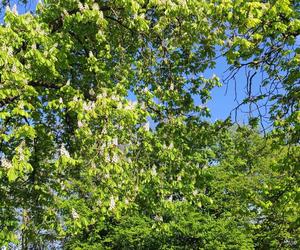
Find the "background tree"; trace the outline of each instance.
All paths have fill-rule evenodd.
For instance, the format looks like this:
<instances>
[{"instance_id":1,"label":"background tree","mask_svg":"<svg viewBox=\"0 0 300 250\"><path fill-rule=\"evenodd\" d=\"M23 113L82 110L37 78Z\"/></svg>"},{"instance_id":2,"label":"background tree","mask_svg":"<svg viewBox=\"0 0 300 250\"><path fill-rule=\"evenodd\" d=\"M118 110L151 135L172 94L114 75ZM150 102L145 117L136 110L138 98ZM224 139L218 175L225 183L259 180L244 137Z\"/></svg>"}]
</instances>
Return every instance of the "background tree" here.
<instances>
[{"instance_id":1,"label":"background tree","mask_svg":"<svg viewBox=\"0 0 300 250\"><path fill-rule=\"evenodd\" d=\"M37 6L36 14L18 15L16 8L7 8L4 23L0 28L1 49L0 54L0 137L1 171L0 194L1 244L31 249L64 248L68 249L135 248L147 249L152 246L158 249L168 248L233 249L298 248L299 221L297 217L299 145L299 77L298 73L299 50L295 48L299 31L299 7L296 1L160 1L124 0L108 1L48 0ZM274 102L270 112L275 126L267 142L249 128L228 129L229 121L210 124L203 120L210 114L204 103L210 98L210 90L221 83L217 77L205 78L200 74L216 65L216 57L226 56L234 77L235 71L243 67L263 71L268 75L259 85L268 87L267 94L252 95L252 74L248 79L249 96L243 103L254 103L265 98ZM283 92L274 93L274 88Z\"/></svg>"}]
</instances>

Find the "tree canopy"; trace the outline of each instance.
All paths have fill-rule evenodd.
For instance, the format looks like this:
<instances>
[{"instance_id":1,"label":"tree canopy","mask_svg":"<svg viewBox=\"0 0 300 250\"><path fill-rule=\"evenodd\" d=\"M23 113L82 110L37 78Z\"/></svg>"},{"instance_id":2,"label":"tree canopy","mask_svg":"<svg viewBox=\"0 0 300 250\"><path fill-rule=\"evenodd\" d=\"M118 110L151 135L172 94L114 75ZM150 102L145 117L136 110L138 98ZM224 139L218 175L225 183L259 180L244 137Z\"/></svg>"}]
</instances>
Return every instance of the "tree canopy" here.
<instances>
[{"instance_id":1,"label":"tree canopy","mask_svg":"<svg viewBox=\"0 0 300 250\"><path fill-rule=\"evenodd\" d=\"M300 23L299 2L290 0L249 1L240 0L46 0L37 5L36 12L19 15L16 7L9 6L9 1L1 1L6 8L4 22L0 27L0 211L0 245L12 249L299 249L299 221L300 111L300 50L299 45ZM235 82L246 86L247 94L240 105L253 105L256 112L247 125L233 124L231 120L208 122L209 110L205 104L210 99L211 89L225 84L216 75L206 79L202 74L208 69L213 69L219 57L226 58L229 67L227 81L234 81L237 73L244 68L247 72L246 82ZM259 120L263 123L266 118L272 125L264 136L259 132ZM268 118L262 116L261 108L267 108Z\"/></svg>"}]
</instances>

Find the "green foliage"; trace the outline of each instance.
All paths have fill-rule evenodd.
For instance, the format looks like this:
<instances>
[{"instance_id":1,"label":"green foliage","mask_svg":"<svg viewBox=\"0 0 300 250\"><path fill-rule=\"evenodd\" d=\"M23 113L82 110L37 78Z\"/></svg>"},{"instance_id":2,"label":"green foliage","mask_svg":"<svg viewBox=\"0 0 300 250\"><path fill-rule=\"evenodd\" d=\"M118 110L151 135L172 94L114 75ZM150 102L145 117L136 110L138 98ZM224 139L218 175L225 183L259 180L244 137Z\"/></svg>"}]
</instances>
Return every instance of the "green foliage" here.
<instances>
[{"instance_id":1,"label":"green foliage","mask_svg":"<svg viewBox=\"0 0 300 250\"><path fill-rule=\"evenodd\" d=\"M0 246L25 249L270 249L299 249L299 72L299 49L296 42L299 36L299 4L295 1L228 1L118 0L110 1L48 0L38 4L36 14L18 15L16 8L6 8L4 24L0 26L0 198ZM260 84L261 89L268 88L267 92L256 96L249 95L243 102L252 103L267 99L273 103L269 113L274 126L264 139L256 130L260 118L250 119L249 126L235 127L228 120L211 123L204 121L210 115L206 105L212 89L221 85L219 78L214 75L208 79L201 74L214 67L221 52L234 71L245 67L256 72L262 70L266 76ZM134 95L136 101L128 100Z\"/></svg>"}]
</instances>

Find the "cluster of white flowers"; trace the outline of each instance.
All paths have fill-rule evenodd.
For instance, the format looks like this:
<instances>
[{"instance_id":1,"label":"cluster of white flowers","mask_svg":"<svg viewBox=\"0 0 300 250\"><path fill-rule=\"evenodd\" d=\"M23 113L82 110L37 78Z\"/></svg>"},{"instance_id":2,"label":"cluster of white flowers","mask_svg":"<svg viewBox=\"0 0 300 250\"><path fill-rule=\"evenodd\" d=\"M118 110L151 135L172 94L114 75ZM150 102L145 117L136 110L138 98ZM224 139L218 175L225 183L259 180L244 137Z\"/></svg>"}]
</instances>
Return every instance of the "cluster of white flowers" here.
<instances>
[{"instance_id":1,"label":"cluster of white flowers","mask_svg":"<svg viewBox=\"0 0 300 250\"><path fill-rule=\"evenodd\" d=\"M15 4L14 3L12 10L12 12L16 15L18 15L17 5Z\"/></svg>"},{"instance_id":2,"label":"cluster of white flowers","mask_svg":"<svg viewBox=\"0 0 300 250\"><path fill-rule=\"evenodd\" d=\"M198 193L199 192L198 189L195 189L192 193L195 197Z\"/></svg>"},{"instance_id":3,"label":"cluster of white flowers","mask_svg":"<svg viewBox=\"0 0 300 250\"><path fill-rule=\"evenodd\" d=\"M4 169L9 169L13 166L12 165L11 161L4 157L5 158L1 158L1 164Z\"/></svg>"},{"instance_id":4,"label":"cluster of white flowers","mask_svg":"<svg viewBox=\"0 0 300 250\"><path fill-rule=\"evenodd\" d=\"M9 56L13 56L13 48L12 47L8 47L7 50L7 52Z\"/></svg>"},{"instance_id":5,"label":"cluster of white flowers","mask_svg":"<svg viewBox=\"0 0 300 250\"><path fill-rule=\"evenodd\" d=\"M98 3L93 3L92 8L94 10L99 10L99 6Z\"/></svg>"},{"instance_id":6,"label":"cluster of white flowers","mask_svg":"<svg viewBox=\"0 0 300 250\"><path fill-rule=\"evenodd\" d=\"M87 4L83 5L80 0L78 3L78 7L80 11L83 11L89 9L89 7Z\"/></svg>"},{"instance_id":7,"label":"cluster of white flowers","mask_svg":"<svg viewBox=\"0 0 300 250\"><path fill-rule=\"evenodd\" d=\"M66 188L66 186L63 181L60 181L60 185L62 190L65 190Z\"/></svg>"},{"instance_id":8,"label":"cluster of white flowers","mask_svg":"<svg viewBox=\"0 0 300 250\"><path fill-rule=\"evenodd\" d=\"M17 68L15 64L14 63L11 69L12 72L15 73L17 72Z\"/></svg>"},{"instance_id":9,"label":"cluster of white flowers","mask_svg":"<svg viewBox=\"0 0 300 250\"><path fill-rule=\"evenodd\" d=\"M70 155L68 151L62 143L60 150L60 155L63 156L70 157Z\"/></svg>"},{"instance_id":10,"label":"cluster of white flowers","mask_svg":"<svg viewBox=\"0 0 300 250\"><path fill-rule=\"evenodd\" d=\"M99 153L102 154L103 154L106 147L106 144L104 143L102 143L99 149Z\"/></svg>"},{"instance_id":11,"label":"cluster of white flowers","mask_svg":"<svg viewBox=\"0 0 300 250\"><path fill-rule=\"evenodd\" d=\"M96 165L94 161L91 162L91 167L92 169L96 169Z\"/></svg>"},{"instance_id":12,"label":"cluster of white flowers","mask_svg":"<svg viewBox=\"0 0 300 250\"><path fill-rule=\"evenodd\" d=\"M35 50L37 49L37 47L36 43L33 43L31 46L32 49Z\"/></svg>"},{"instance_id":13,"label":"cluster of white flowers","mask_svg":"<svg viewBox=\"0 0 300 250\"><path fill-rule=\"evenodd\" d=\"M158 175L157 174L156 166L154 165L153 165L151 170L151 174L154 176Z\"/></svg>"},{"instance_id":14,"label":"cluster of white flowers","mask_svg":"<svg viewBox=\"0 0 300 250\"><path fill-rule=\"evenodd\" d=\"M22 141L18 147L17 146L16 152L17 152L19 156L19 160L22 161L25 159L24 153L25 141Z\"/></svg>"},{"instance_id":15,"label":"cluster of white flowers","mask_svg":"<svg viewBox=\"0 0 300 250\"><path fill-rule=\"evenodd\" d=\"M148 87L146 87L142 90L144 93L148 93L149 91Z\"/></svg>"},{"instance_id":16,"label":"cluster of white flowers","mask_svg":"<svg viewBox=\"0 0 300 250\"><path fill-rule=\"evenodd\" d=\"M101 199L98 199L96 203L98 207L99 205L99 208L102 204L102 203Z\"/></svg>"},{"instance_id":17,"label":"cluster of white flowers","mask_svg":"<svg viewBox=\"0 0 300 250\"><path fill-rule=\"evenodd\" d=\"M177 181L181 181L182 179L183 178L179 175L178 177L177 175Z\"/></svg>"},{"instance_id":18,"label":"cluster of white flowers","mask_svg":"<svg viewBox=\"0 0 300 250\"><path fill-rule=\"evenodd\" d=\"M116 136L114 139L113 137L112 144L116 146L118 145L118 138Z\"/></svg>"},{"instance_id":19,"label":"cluster of white flowers","mask_svg":"<svg viewBox=\"0 0 300 250\"><path fill-rule=\"evenodd\" d=\"M94 109L95 107L95 102L91 101L87 102L84 102L83 105L83 109L86 111L90 111Z\"/></svg>"},{"instance_id":20,"label":"cluster of white flowers","mask_svg":"<svg viewBox=\"0 0 300 250\"><path fill-rule=\"evenodd\" d=\"M115 200L113 196L111 196L110 201L110 205L109 210L113 210L115 208L116 204Z\"/></svg>"},{"instance_id":21,"label":"cluster of white flowers","mask_svg":"<svg viewBox=\"0 0 300 250\"><path fill-rule=\"evenodd\" d=\"M124 109L127 110L134 110L137 104L137 102L135 101L130 101L129 100L128 105L126 105Z\"/></svg>"},{"instance_id":22,"label":"cluster of white flowers","mask_svg":"<svg viewBox=\"0 0 300 250\"><path fill-rule=\"evenodd\" d=\"M92 88L89 90L89 94L92 96L96 95L95 94L95 92L93 88Z\"/></svg>"},{"instance_id":23,"label":"cluster of white flowers","mask_svg":"<svg viewBox=\"0 0 300 250\"><path fill-rule=\"evenodd\" d=\"M84 125L82 121L80 120L79 119L77 123L78 127L78 128L82 128Z\"/></svg>"},{"instance_id":24,"label":"cluster of white flowers","mask_svg":"<svg viewBox=\"0 0 300 250\"><path fill-rule=\"evenodd\" d=\"M113 101L119 101L120 100L119 96L112 95L111 98Z\"/></svg>"},{"instance_id":25,"label":"cluster of white flowers","mask_svg":"<svg viewBox=\"0 0 300 250\"><path fill-rule=\"evenodd\" d=\"M150 129L150 123L147 121L143 126L144 130L148 132Z\"/></svg>"},{"instance_id":26,"label":"cluster of white flowers","mask_svg":"<svg viewBox=\"0 0 300 250\"><path fill-rule=\"evenodd\" d=\"M114 154L111 159L112 164L113 163L117 163L119 160L119 156L116 154Z\"/></svg>"},{"instance_id":27,"label":"cluster of white flowers","mask_svg":"<svg viewBox=\"0 0 300 250\"><path fill-rule=\"evenodd\" d=\"M175 84L171 83L169 89L171 91L175 90L174 89L174 85Z\"/></svg>"},{"instance_id":28,"label":"cluster of white flowers","mask_svg":"<svg viewBox=\"0 0 300 250\"><path fill-rule=\"evenodd\" d=\"M82 3L80 2L82 1L79 1L78 6L79 10L82 11L84 10L84 7Z\"/></svg>"},{"instance_id":29,"label":"cluster of white flowers","mask_svg":"<svg viewBox=\"0 0 300 250\"><path fill-rule=\"evenodd\" d=\"M163 222L163 217L158 215L155 215L154 218L155 221L159 222Z\"/></svg>"},{"instance_id":30,"label":"cluster of white flowers","mask_svg":"<svg viewBox=\"0 0 300 250\"><path fill-rule=\"evenodd\" d=\"M127 206L129 204L129 200L126 198L124 201L124 202Z\"/></svg>"},{"instance_id":31,"label":"cluster of white flowers","mask_svg":"<svg viewBox=\"0 0 300 250\"><path fill-rule=\"evenodd\" d=\"M118 102L117 107L117 109L122 109L123 108L123 104L120 102Z\"/></svg>"},{"instance_id":32,"label":"cluster of white flowers","mask_svg":"<svg viewBox=\"0 0 300 250\"><path fill-rule=\"evenodd\" d=\"M111 159L109 154L108 153L105 157L105 162L110 163Z\"/></svg>"},{"instance_id":33,"label":"cluster of white flowers","mask_svg":"<svg viewBox=\"0 0 300 250\"><path fill-rule=\"evenodd\" d=\"M107 130L106 127L103 127L102 132L102 134L107 134Z\"/></svg>"},{"instance_id":34,"label":"cluster of white flowers","mask_svg":"<svg viewBox=\"0 0 300 250\"><path fill-rule=\"evenodd\" d=\"M71 212L73 220L74 219L79 219L80 216L79 215L75 209L73 208L72 207L72 212Z\"/></svg>"},{"instance_id":35,"label":"cluster of white flowers","mask_svg":"<svg viewBox=\"0 0 300 250\"><path fill-rule=\"evenodd\" d=\"M104 89L103 93L97 95L97 99L107 98L107 93Z\"/></svg>"}]
</instances>

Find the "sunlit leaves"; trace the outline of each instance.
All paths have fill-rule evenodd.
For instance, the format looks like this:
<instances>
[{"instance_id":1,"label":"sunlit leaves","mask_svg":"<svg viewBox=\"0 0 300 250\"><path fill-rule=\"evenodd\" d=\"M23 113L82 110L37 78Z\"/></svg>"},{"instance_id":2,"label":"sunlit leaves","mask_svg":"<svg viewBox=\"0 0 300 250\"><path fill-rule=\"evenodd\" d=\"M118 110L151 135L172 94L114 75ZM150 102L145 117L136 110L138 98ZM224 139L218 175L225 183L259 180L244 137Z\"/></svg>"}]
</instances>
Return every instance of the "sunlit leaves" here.
<instances>
[{"instance_id":1,"label":"sunlit leaves","mask_svg":"<svg viewBox=\"0 0 300 250\"><path fill-rule=\"evenodd\" d=\"M48 0L38 6L37 14L18 15L16 9L7 10L3 24L0 28L0 139L1 175L0 190L1 199L0 218L4 222L0 235L1 244L27 242L27 247L52 247L54 242L67 249L120 248L128 249L191 248L199 247L207 249L224 248L248 249L278 247L283 244L293 248L296 240L292 240L297 222L296 189L297 150L299 121L298 102L299 56L298 49L292 50L299 34L299 22L294 2L288 1L183 1L158 1L122 0L110 1ZM268 98L274 102L271 113L275 128L266 142L254 131L259 119L250 119L250 128L226 128L226 122L209 123L202 120L210 115L206 103L211 97L211 89L222 85L218 76L207 77L206 71L215 67L219 56L225 56L232 69L249 68L266 72L268 78L262 80L261 87L275 86L280 81L286 92L274 95L265 93L245 98L245 102L258 101ZM292 143L288 149L283 143ZM281 234L275 233L284 228Z\"/></svg>"}]
</instances>

